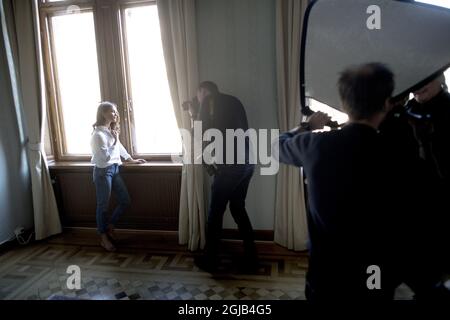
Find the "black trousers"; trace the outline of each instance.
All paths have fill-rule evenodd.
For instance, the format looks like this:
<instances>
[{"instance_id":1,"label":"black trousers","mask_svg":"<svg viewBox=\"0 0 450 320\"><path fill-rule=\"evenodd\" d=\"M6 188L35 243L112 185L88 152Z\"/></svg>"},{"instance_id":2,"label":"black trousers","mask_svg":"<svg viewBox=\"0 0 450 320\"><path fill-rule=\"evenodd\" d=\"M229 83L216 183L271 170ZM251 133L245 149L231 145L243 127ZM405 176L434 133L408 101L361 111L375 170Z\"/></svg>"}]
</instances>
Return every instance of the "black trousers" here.
<instances>
[{"instance_id":1,"label":"black trousers","mask_svg":"<svg viewBox=\"0 0 450 320\"><path fill-rule=\"evenodd\" d=\"M252 258L256 258L256 249L254 241L254 234L252 226L245 207L245 201L247 194L248 187L254 171L254 165L236 165L228 167L223 167L215 174L211 189L210 203L208 215L207 228L206 251L207 256L212 259L216 259L218 253L222 230L223 218L224 213L228 204L233 218L237 225L241 236L244 242L244 246L246 257Z\"/></svg>"}]
</instances>

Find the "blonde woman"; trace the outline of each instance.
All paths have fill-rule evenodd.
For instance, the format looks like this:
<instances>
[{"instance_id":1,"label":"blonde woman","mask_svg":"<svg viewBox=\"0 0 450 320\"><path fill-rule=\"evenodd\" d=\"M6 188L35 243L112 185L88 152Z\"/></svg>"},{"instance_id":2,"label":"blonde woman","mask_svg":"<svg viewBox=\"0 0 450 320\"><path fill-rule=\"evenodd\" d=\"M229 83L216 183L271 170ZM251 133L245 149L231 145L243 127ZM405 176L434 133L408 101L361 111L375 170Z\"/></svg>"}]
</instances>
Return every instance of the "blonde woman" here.
<instances>
[{"instance_id":1,"label":"blonde woman","mask_svg":"<svg viewBox=\"0 0 450 320\"><path fill-rule=\"evenodd\" d=\"M119 166L122 164L121 157L128 163L133 163L138 164L145 163L145 160L141 159L134 160L122 145L119 140L120 126L119 122L120 120L116 104L109 102L103 102L98 106L97 115L97 120L93 126L94 130L91 139L92 158L91 162L94 164L93 177L96 190L96 212L97 230L100 236L101 246L108 251L115 251L113 230L116 223L124 211L130 204L130 199L127 188L119 173ZM112 190L117 195L118 205L114 210L111 219L108 221L106 216Z\"/></svg>"}]
</instances>

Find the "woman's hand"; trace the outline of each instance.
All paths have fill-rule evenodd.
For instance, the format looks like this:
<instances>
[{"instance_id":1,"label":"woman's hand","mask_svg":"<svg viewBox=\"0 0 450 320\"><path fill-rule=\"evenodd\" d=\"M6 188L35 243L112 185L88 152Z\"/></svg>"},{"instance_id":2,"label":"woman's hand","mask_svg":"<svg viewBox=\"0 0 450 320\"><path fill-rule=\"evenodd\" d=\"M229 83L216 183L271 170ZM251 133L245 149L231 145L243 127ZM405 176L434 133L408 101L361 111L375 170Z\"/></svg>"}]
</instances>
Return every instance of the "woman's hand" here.
<instances>
[{"instance_id":1,"label":"woman's hand","mask_svg":"<svg viewBox=\"0 0 450 320\"><path fill-rule=\"evenodd\" d=\"M131 158L125 161L128 164L142 164L146 163L146 160L142 159L133 159Z\"/></svg>"},{"instance_id":2,"label":"woman's hand","mask_svg":"<svg viewBox=\"0 0 450 320\"><path fill-rule=\"evenodd\" d=\"M114 144L112 145L116 145L118 140L118 132L115 130L111 130L111 134L113 135L114 139Z\"/></svg>"}]
</instances>

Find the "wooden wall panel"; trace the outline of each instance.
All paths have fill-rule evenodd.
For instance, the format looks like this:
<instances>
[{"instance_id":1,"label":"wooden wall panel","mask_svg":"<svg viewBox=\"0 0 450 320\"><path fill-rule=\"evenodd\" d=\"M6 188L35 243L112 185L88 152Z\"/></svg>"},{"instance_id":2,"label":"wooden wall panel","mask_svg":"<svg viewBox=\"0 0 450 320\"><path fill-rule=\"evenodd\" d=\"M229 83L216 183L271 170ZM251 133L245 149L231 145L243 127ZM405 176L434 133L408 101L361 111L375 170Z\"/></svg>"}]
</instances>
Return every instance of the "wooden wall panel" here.
<instances>
[{"instance_id":1,"label":"wooden wall panel","mask_svg":"<svg viewBox=\"0 0 450 320\"><path fill-rule=\"evenodd\" d=\"M126 166L121 168L121 174L127 186L132 202L131 206L122 217L117 226L119 228L151 230L157 230L178 231L178 223L179 202L181 183L181 167ZM62 221L64 227L96 227L95 210L96 206L95 189L92 179L92 166L82 166L78 167L67 165L65 166L51 166L50 171L54 182L54 186ZM116 203L113 195L110 208L110 213Z\"/></svg>"},{"instance_id":2,"label":"wooden wall panel","mask_svg":"<svg viewBox=\"0 0 450 320\"><path fill-rule=\"evenodd\" d=\"M181 166L174 165L170 166L147 164L145 165L130 165L121 167L121 174L127 186L132 202L131 206L122 217L117 227L125 229L139 230L178 231L179 200L181 185ZM54 187L62 222L64 228L96 228L95 213L96 204L95 189L92 179L92 166L87 163L79 163L57 162L50 165L50 172L54 183ZM273 241L273 230L261 230L255 229L255 239L263 241ZM238 230L225 228L222 233L222 237L226 239L241 239ZM111 201L110 213L115 206L114 196Z\"/></svg>"}]
</instances>

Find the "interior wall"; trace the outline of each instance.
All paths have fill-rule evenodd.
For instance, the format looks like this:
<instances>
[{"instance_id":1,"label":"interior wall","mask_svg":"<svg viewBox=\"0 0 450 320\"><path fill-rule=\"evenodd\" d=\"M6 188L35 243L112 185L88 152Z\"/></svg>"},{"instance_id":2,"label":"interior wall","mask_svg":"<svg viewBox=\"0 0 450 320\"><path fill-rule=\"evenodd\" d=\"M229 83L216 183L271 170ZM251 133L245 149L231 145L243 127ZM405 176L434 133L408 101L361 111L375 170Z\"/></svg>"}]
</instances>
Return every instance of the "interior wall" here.
<instances>
[{"instance_id":1,"label":"interior wall","mask_svg":"<svg viewBox=\"0 0 450 320\"><path fill-rule=\"evenodd\" d=\"M14 231L17 227L21 226L27 229L32 227L33 223L31 190L30 188L31 184L29 170L27 162L23 138L24 135L19 131L17 117L12 98L8 66L3 45L3 37L0 31L0 245L14 237Z\"/></svg>"},{"instance_id":2,"label":"interior wall","mask_svg":"<svg viewBox=\"0 0 450 320\"><path fill-rule=\"evenodd\" d=\"M242 102L246 110L250 128L259 129L278 128L277 113L276 78L275 23L275 0L196 0L200 80L210 80L217 83L221 91L238 97ZM254 228L260 230L273 230L274 226L275 197L276 187L276 176L262 176L258 167L249 187L247 199L247 209ZM237 227L228 212L224 220L224 229Z\"/></svg>"}]
</instances>

